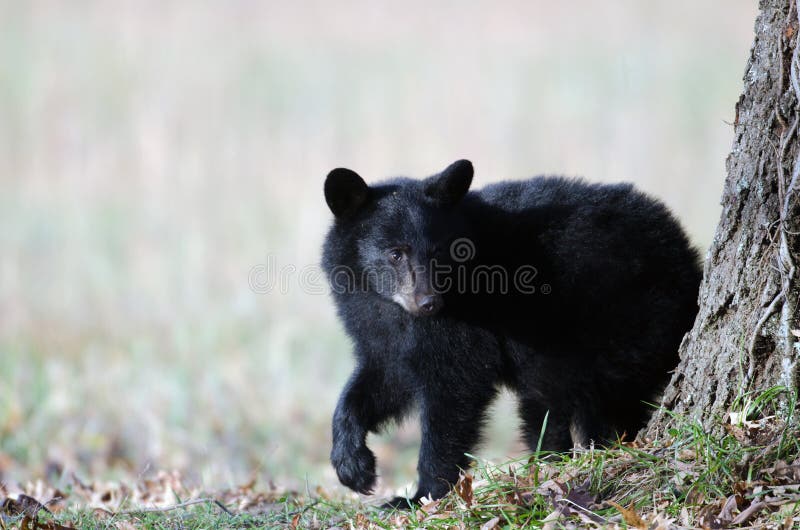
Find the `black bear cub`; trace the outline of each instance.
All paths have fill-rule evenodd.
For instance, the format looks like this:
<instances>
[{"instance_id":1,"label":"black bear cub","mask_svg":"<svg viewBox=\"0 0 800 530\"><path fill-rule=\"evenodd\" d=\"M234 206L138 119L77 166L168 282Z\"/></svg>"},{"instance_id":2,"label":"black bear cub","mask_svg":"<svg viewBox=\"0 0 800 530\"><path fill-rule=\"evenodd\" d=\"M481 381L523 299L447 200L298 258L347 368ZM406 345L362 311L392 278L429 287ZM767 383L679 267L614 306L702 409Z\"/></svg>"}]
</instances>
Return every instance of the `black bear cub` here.
<instances>
[{"instance_id":1,"label":"black bear cub","mask_svg":"<svg viewBox=\"0 0 800 530\"><path fill-rule=\"evenodd\" d=\"M478 442L485 412L501 386L517 393L525 439L533 450L541 439L543 449L557 451L634 436L648 418L648 403L656 400L677 360L678 345L695 318L701 272L697 255L677 221L663 204L637 191L630 184L600 185L567 178L543 177L494 184L469 192L474 168L464 159L423 181L399 177L368 186L356 172L339 168L330 172L324 185L325 199L335 218L324 245L323 262L342 322L354 345L356 366L340 398L333 417L332 463L342 483L360 493L370 493L376 481L375 457L366 444L367 434L419 407L422 437L418 466L418 490L411 499L395 498L388 505L402 506L426 496L437 499L446 493L469 463L467 456Z\"/></svg>"}]
</instances>

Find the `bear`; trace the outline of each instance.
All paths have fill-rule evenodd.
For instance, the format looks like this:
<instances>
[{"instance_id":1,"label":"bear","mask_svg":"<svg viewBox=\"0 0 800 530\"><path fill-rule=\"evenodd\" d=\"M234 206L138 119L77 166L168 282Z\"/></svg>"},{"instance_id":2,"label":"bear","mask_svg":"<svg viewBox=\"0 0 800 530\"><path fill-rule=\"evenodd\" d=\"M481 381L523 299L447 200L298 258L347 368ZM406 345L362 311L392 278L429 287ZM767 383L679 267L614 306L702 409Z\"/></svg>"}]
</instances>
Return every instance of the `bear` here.
<instances>
[{"instance_id":1,"label":"bear","mask_svg":"<svg viewBox=\"0 0 800 530\"><path fill-rule=\"evenodd\" d=\"M626 184L596 184L573 178L543 176L491 184L470 192L474 171L470 161L458 160L439 173L422 180L400 177L369 185L352 169L334 168L324 181L324 198L334 217L322 248L322 263L339 317L353 344L356 367L342 391L333 415L331 461L341 483L359 493L370 494L376 482L376 458L366 444L366 435L418 408L421 427L417 490L411 498L397 497L384 504L388 507L405 507L446 495L470 461L468 455L478 445L488 406L504 386L516 394L524 439L531 450L567 451L574 447L612 443L623 437L633 437L645 423L678 360L678 346L695 319L701 272L699 255L667 206Z\"/></svg>"}]
</instances>

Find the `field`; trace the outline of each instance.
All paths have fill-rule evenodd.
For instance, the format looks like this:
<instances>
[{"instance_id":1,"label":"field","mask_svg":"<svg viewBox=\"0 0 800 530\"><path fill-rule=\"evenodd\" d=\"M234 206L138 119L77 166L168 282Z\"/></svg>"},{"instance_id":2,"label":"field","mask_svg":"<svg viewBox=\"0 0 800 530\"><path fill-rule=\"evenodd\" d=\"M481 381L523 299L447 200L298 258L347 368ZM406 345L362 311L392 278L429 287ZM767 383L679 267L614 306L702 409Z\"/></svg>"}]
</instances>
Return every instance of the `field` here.
<instances>
[{"instance_id":1,"label":"field","mask_svg":"<svg viewBox=\"0 0 800 530\"><path fill-rule=\"evenodd\" d=\"M582 2L424 3L416 0L396 6L362 2L98 2L60 3L0 1L0 481L15 485L42 479L57 483L74 473L85 480L127 480L177 469L192 487L220 492L256 480L284 491L321 488L344 496L328 463L330 413L352 365L348 346L322 280L313 278L330 215L322 198L322 179L331 167L349 166L371 180L391 175L425 176L462 157L474 161L478 184L541 173L578 174L597 181L631 181L666 201L686 225L698 247L705 249L713 236L741 78L751 39L756 7L748 2ZM410 424L374 440L386 491L403 490L414 478L417 432ZM497 406L481 459L497 463L521 456L512 397L506 395Z\"/></svg>"}]
</instances>

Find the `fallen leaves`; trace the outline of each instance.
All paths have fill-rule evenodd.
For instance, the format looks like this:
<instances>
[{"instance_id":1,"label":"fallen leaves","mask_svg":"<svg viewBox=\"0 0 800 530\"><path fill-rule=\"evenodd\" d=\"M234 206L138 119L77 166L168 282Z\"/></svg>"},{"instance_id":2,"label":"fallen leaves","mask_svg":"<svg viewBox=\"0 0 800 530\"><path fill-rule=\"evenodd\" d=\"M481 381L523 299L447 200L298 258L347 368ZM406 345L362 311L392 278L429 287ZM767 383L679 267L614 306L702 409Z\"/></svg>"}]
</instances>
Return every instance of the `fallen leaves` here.
<instances>
[{"instance_id":1,"label":"fallen leaves","mask_svg":"<svg viewBox=\"0 0 800 530\"><path fill-rule=\"evenodd\" d=\"M24 515L28 517L36 517L40 511L51 513L47 507L34 498L24 494L20 494L16 499L10 498L5 499L0 507L0 512L9 516L13 516Z\"/></svg>"},{"instance_id":2,"label":"fallen leaves","mask_svg":"<svg viewBox=\"0 0 800 530\"><path fill-rule=\"evenodd\" d=\"M16 499L12 498L6 498L0 505L0 527L6 528L6 521L12 521L21 519L19 526L20 530L72 530L72 527L59 524L51 520L43 521L38 518L41 511L52 516L52 513L45 505L29 495L19 494Z\"/></svg>"},{"instance_id":3,"label":"fallen leaves","mask_svg":"<svg viewBox=\"0 0 800 530\"><path fill-rule=\"evenodd\" d=\"M554 509L544 520L550 523L555 523L569 517L577 518L585 524L591 527L605 523L605 519L594 513L593 509L597 507L595 503L595 497L588 492L588 482L578 487L573 487L557 479L551 479L544 482L536 489L536 493L546 498Z\"/></svg>"},{"instance_id":4,"label":"fallen leaves","mask_svg":"<svg viewBox=\"0 0 800 530\"><path fill-rule=\"evenodd\" d=\"M784 460L777 460L774 465L763 470L763 473L770 478L772 482L779 484L795 484L800 483L800 457L788 465Z\"/></svg>"},{"instance_id":5,"label":"fallen leaves","mask_svg":"<svg viewBox=\"0 0 800 530\"><path fill-rule=\"evenodd\" d=\"M0 483L0 530L66 530L71 527L63 519L63 508L81 505L104 527L130 530L154 515L207 503L200 513L214 521L219 517L255 516L256 525L277 521L280 528L346 528L361 530L410 527L496 530L503 527L588 528L667 530L673 528L723 529L746 525L782 530L800 527L800 459L777 459L777 454L786 458L786 440L796 439L781 433L773 416L755 420L742 417L738 427L745 443L735 436L726 436L724 444L673 443L659 446L634 441L610 450L577 450L571 459L563 455L547 455L500 466L479 466L461 474L450 495L438 500L423 499L417 510L389 512L345 502L337 492L316 488L305 494L281 492L271 483L265 491L257 489L255 480L211 495L187 483L179 473L162 473L126 484L87 483L73 476L64 493L40 481L14 488ZM766 439L766 445L753 446L756 439ZM195 515L181 512L182 521Z\"/></svg>"},{"instance_id":6,"label":"fallen leaves","mask_svg":"<svg viewBox=\"0 0 800 530\"><path fill-rule=\"evenodd\" d=\"M241 513L265 513L284 507L278 500L281 494L271 483L268 491L255 491L253 481L240 487L220 492L213 497L205 496L199 488L187 486L179 472L159 472L152 478L144 478L131 483L86 483L73 474L67 478L70 482L67 494L40 481L23 485L0 484L0 529L6 530L11 527L27 530L63 530L71 527L57 523L54 519L67 505L87 508L98 522L102 521L108 526L126 530L127 520L119 516L134 517L149 513L163 513L202 504L216 507L220 513L232 516L234 510Z\"/></svg>"}]
</instances>

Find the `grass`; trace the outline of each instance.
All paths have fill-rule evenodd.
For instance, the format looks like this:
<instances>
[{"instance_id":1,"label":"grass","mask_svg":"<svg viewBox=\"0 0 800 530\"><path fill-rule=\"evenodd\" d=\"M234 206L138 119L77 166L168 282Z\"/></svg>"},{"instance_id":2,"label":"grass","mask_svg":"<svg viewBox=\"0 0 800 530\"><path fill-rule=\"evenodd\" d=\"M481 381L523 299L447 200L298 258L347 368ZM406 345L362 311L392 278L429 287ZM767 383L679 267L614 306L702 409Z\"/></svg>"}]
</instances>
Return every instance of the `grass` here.
<instances>
[{"instance_id":1,"label":"grass","mask_svg":"<svg viewBox=\"0 0 800 530\"><path fill-rule=\"evenodd\" d=\"M362 502L353 496L332 494L321 488L287 492L273 485L249 484L223 491L209 492L187 487L179 473L161 473L152 479L109 485L85 484L73 476L58 490L40 483L28 486L26 494L44 499L58 497L45 512L31 500L7 501L1 523L7 528L98 528L352 528L630 528L723 528L745 524L767 528L796 528L800 523L800 427L795 414L796 396L779 387L749 396L748 414L737 424L721 423L725 434L712 434L687 418L673 416L674 426L661 440L617 444L609 449L589 448L566 454L539 452L525 458L497 465L477 459L448 496L411 510L385 510ZM771 414L789 402L791 412L781 419Z\"/></svg>"}]
</instances>

